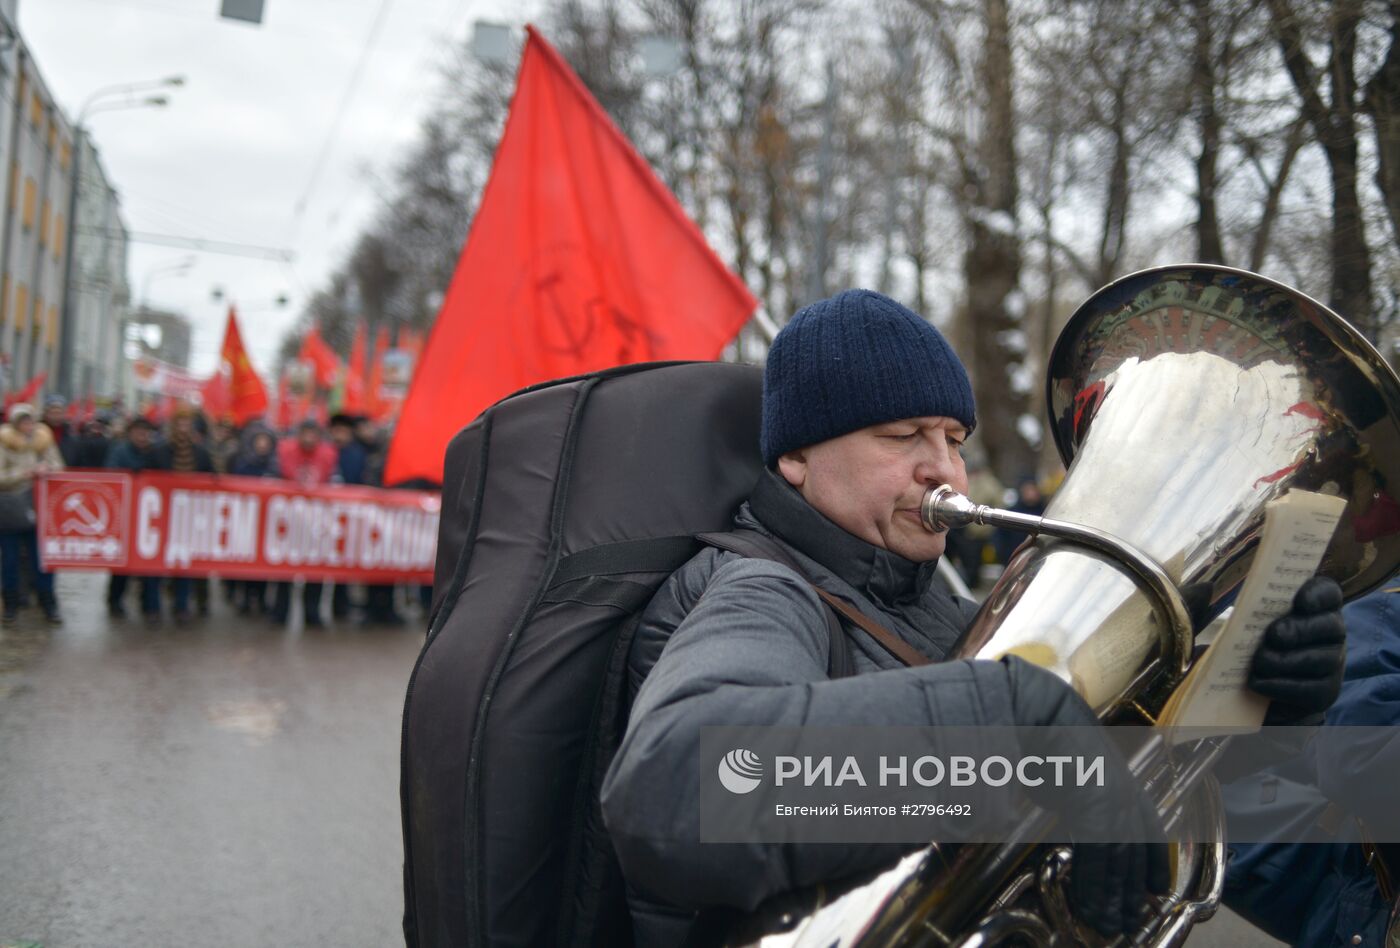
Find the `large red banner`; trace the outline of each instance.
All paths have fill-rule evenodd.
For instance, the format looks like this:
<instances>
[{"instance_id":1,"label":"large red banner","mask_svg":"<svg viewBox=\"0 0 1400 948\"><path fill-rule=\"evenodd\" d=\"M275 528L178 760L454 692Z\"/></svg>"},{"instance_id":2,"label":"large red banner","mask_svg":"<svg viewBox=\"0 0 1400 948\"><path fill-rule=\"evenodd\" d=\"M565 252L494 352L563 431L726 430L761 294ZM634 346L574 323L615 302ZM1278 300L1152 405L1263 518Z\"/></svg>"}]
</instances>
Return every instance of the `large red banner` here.
<instances>
[{"instance_id":1,"label":"large red banner","mask_svg":"<svg viewBox=\"0 0 1400 948\"><path fill-rule=\"evenodd\" d=\"M329 579L368 582L432 582L441 496L433 492L338 486L304 489L288 481L220 475L67 471L39 477L35 495L41 561L45 569L102 569L140 575L219 576L243 579Z\"/></svg>"}]
</instances>

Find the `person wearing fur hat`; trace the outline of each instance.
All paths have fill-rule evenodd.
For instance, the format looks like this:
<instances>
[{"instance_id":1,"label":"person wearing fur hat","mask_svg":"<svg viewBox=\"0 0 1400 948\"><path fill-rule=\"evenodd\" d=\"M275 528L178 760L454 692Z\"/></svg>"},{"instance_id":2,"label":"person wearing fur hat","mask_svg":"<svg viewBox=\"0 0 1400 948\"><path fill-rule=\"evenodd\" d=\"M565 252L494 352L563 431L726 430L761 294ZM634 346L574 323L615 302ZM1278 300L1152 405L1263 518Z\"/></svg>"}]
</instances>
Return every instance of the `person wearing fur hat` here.
<instances>
[{"instance_id":1,"label":"person wearing fur hat","mask_svg":"<svg viewBox=\"0 0 1400 948\"><path fill-rule=\"evenodd\" d=\"M64 464L53 433L49 427L36 419L34 409L30 404L21 403L10 407L7 423L0 425L0 595L4 599L0 620L11 625L17 618L20 596L20 576L21 556L25 557L33 576L40 604L48 621L56 624L61 621L55 597L53 576L40 570L33 502L33 486L36 475L63 469Z\"/></svg>"},{"instance_id":2,"label":"person wearing fur hat","mask_svg":"<svg viewBox=\"0 0 1400 948\"><path fill-rule=\"evenodd\" d=\"M928 321L883 294L851 289L800 310L773 341L764 371L760 447L766 468L726 538L733 546L705 548L661 585L638 621L627 659L633 699L625 734L602 783L600 808L627 884L636 945L682 944L710 922L821 883L887 868L906 846L748 840L734 845L709 845L701 832L700 787L715 771L696 754L705 728L732 726L910 727L983 726L1029 727L1107 765L1106 789L1036 798L1072 834L1094 831L1123 842L1077 845L1068 882L1069 900L1080 920L1107 937L1133 930L1151 892L1163 892L1170 878L1164 846L1142 842L1162 838L1157 813L1139 793L1085 700L1056 674L1021 658L944 661L977 609L934 581L947 538L922 527L919 507L928 488L944 484L969 490L961 450L977 423L973 394L965 369L947 341ZM1270 624L1255 658L1249 686L1272 701L1283 722L1303 722L1322 713L1337 696L1342 664L1340 590L1331 580L1315 578L1303 587L1291 613ZM862 617L848 625L825 612L818 588ZM1308 663L1289 662L1300 649Z\"/></svg>"}]
</instances>

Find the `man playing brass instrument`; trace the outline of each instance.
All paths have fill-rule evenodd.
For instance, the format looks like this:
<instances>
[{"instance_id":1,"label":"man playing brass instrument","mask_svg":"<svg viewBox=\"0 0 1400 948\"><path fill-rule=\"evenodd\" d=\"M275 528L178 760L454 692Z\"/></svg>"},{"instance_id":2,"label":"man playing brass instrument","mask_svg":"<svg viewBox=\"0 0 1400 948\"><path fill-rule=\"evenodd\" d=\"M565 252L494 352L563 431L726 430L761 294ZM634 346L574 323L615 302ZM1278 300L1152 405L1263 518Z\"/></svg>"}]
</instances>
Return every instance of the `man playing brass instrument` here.
<instances>
[{"instance_id":1,"label":"man playing brass instrument","mask_svg":"<svg viewBox=\"0 0 1400 948\"><path fill-rule=\"evenodd\" d=\"M701 844L694 770L702 727L763 724L798 726L1098 725L1091 708L1057 676L1021 660L939 662L975 613L975 604L952 596L932 581L946 539L923 528L918 510L926 489L943 483L967 491L961 448L976 423L973 395L964 368L941 334L918 315L878 293L854 289L802 309L775 339L765 368L761 446L767 469L735 524L777 546L806 576L779 562L711 548L699 554L664 583L642 617L630 655L630 679L636 692L627 732L604 783L602 808L629 886L636 938L641 945L680 944L701 909L749 909L782 892L887 865L898 852L887 846L772 844L722 846ZM1313 578L1300 593L1293 612L1271 625L1255 660L1251 686L1274 701L1269 723L1296 723L1320 716L1338 693L1343 657L1340 590L1329 580ZM1150 891L1164 891L1168 882L1163 846L1101 844L1078 846L1070 880L1070 898L1079 920L1108 935L1132 929ZM1108 806L1091 794L1041 802L1072 828L1078 819L1117 821L1125 839L1150 838L1157 817L1145 806ZM846 625L851 677L834 677L826 612L813 583L898 637L892 650L863 628ZM1096 726L1065 729L1105 744ZM909 648L931 664L913 664L895 656Z\"/></svg>"}]
</instances>

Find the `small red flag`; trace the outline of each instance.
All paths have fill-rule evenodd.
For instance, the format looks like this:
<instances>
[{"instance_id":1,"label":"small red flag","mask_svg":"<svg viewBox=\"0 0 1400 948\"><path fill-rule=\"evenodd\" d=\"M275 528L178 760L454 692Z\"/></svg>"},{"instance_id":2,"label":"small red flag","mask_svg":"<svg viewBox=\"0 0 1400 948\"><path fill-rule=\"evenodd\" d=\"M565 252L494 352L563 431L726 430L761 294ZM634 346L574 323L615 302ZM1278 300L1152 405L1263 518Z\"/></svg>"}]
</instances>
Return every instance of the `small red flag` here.
<instances>
[{"instance_id":1,"label":"small red flag","mask_svg":"<svg viewBox=\"0 0 1400 948\"><path fill-rule=\"evenodd\" d=\"M299 355L299 359L311 362L314 368L316 386L329 389L333 384L341 361L329 345L322 339L317 326L313 325L304 338Z\"/></svg>"},{"instance_id":2,"label":"small red flag","mask_svg":"<svg viewBox=\"0 0 1400 948\"><path fill-rule=\"evenodd\" d=\"M496 400L520 388L541 381L645 360L715 359L757 307L754 297L715 255L684 211L559 55L533 28L529 28L513 101L488 184L441 309L413 377L389 453L385 483L421 478L441 482L445 446L456 432Z\"/></svg>"},{"instance_id":3,"label":"small red flag","mask_svg":"<svg viewBox=\"0 0 1400 948\"><path fill-rule=\"evenodd\" d=\"M241 426L264 413L269 405L266 389L251 363L242 342L235 312L231 306L228 316L218 369L202 388L202 400L206 411L215 418L231 417L235 424Z\"/></svg>"},{"instance_id":4,"label":"small red flag","mask_svg":"<svg viewBox=\"0 0 1400 948\"><path fill-rule=\"evenodd\" d=\"M19 391L6 396L4 400L4 406L7 411L11 405L22 403L31 403L47 379L47 372L40 372L31 378L29 382Z\"/></svg>"},{"instance_id":5,"label":"small red flag","mask_svg":"<svg viewBox=\"0 0 1400 948\"><path fill-rule=\"evenodd\" d=\"M341 411L350 414L362 414L366 412L366 392L367 330L364 322L358 322L356 329L344 382Z\"/></svg>"},{"instance_id":6,"label":"small red flag","mask_svg":"<svg viewBox=\"0 0 1400 948\"><path fill-rule=\"evenodd\" d=\"M231 400L227 377L223 372L217 371L200 386L200 403L203 410L210 417L216 419L225 419L231 415Z\"/></svg>"},{"instance_id":7,"label":"small red flag","mask_svg":"<svg viewBox=\"0 0 1400 948\"><path fill-rule=\"evenodd\" d=\"M366 413L378 421L385 409L385 402L382 396L382 390L384 383L384 357L389 348L388 328L381 325L377 331L366 396Z\"/></svg>"},{"instance_id":8,"label":"small red flag","mask_svg":"<svg viewBox=\"0 0 1400 948\"><path fill-rule=\"evenodd\" d=\"M287 375L285 370L279 379L277 405L275 419L276 429L280 432L284 432L292 428L293 422L293 414L294 406Z\"/></svg>"}]
</instances>

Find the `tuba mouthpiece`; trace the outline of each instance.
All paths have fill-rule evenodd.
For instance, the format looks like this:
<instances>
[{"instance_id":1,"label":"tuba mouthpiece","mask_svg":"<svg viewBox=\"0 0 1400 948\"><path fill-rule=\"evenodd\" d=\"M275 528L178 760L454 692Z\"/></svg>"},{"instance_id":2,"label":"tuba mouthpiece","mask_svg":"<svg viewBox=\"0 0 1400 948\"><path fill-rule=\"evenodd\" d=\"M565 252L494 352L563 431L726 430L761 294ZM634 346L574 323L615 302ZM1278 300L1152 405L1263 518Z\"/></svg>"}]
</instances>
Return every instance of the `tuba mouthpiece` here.
<instances>
[{"instance_id":1,"label":"tuba mouthpiece","mask_svg":"<svg viewBox=\"0 0 1400 948\"><path fill-rule=\"evenodd\" d=\"M949 529L977 522L979 506L947 484L929 488L920 506L921 520L925 529L935 533L944 533Z\"/></svg>"}]
</instances>

